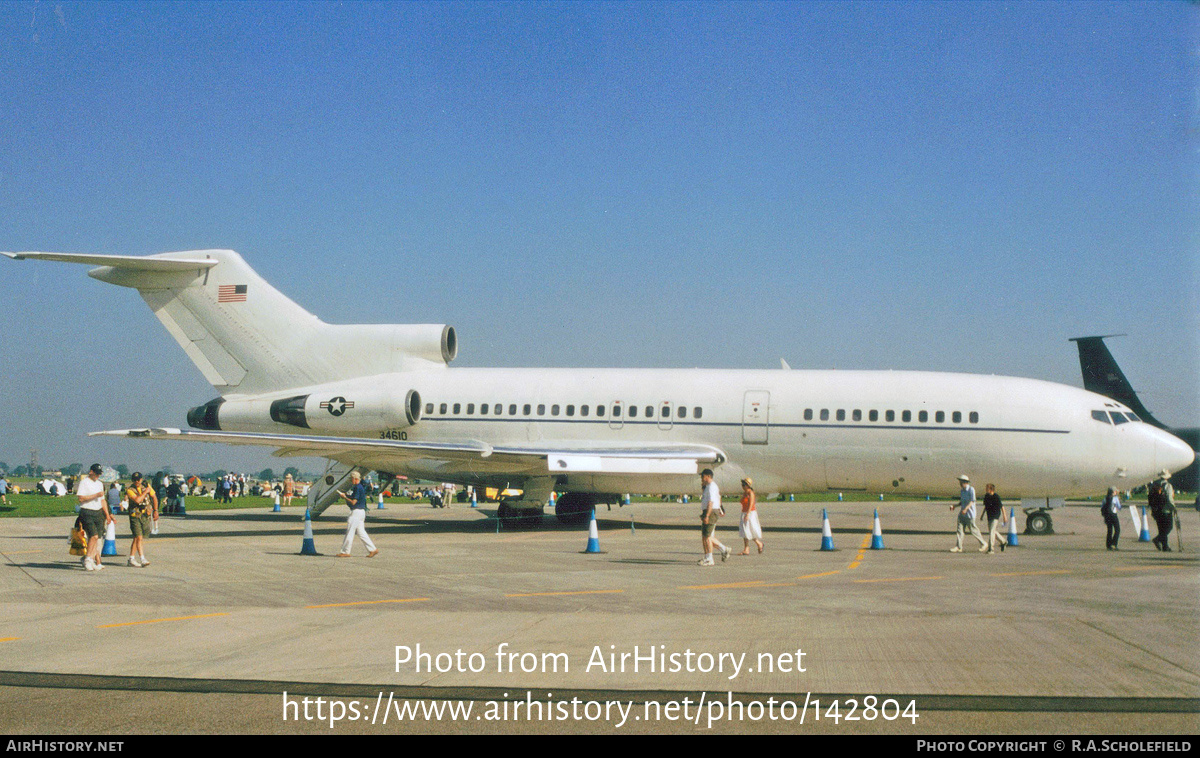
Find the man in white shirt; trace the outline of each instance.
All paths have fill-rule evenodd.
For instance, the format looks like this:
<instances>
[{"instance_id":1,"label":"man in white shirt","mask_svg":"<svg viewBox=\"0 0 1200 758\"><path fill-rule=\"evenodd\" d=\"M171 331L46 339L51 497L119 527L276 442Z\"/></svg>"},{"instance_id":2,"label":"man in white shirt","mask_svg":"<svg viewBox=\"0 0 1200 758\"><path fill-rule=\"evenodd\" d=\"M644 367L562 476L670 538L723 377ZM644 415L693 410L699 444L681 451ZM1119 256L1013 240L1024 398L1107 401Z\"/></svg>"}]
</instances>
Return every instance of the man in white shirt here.
<instances>
[{"instance_id":1,"label":"man in white shirt","mask_svg":"<svg viewBox=\"0 0 1200 758\"><path fill-rule=\"evenodd\" d=\"M714 545L720 551L723 563L728 557L732 549L724 545L716 538L714 533L717 522L723 512L719 490L713 479L713 473L711 469L704 469L701 474L701 481L703 489L701 500L704 509L701 514L702 530L702 547L704 555L698 564L704 566L715 566L712 553Z\"/></svg>"},{"instance_id":2,"label":"man in white shirt","mask_svg":"<svg viewBox=\"0 0 1200 758\"><path fill-rule=\"evenodd\" d=\"M959 478L960 486L960 500L959 504L951 506L951 510L960 509L957 519L957 545L950 552L961 552L965 529L969 528L973 536L980 541L980 552L986 552L988 548L988 543L982 536L976 524L976 494L967 475L963 475Z\"/></svg>"},{"instance_id":3,"label":"man in white shirt","mask_svg":"<svg viewBox=\"0 0 1200 758\"><path fill-rule=\"evenodd\" d=\"M102 469L99 463L91 465L87 476L81 479L76 493L80 507L79 520L88 538L87 552L82 560L84 568L89 571L101 570L103 566L100 561L101 534L106 530L107 524L114 521L105 499L105 486L100 480Z\"/></svg>"}]
</instances>

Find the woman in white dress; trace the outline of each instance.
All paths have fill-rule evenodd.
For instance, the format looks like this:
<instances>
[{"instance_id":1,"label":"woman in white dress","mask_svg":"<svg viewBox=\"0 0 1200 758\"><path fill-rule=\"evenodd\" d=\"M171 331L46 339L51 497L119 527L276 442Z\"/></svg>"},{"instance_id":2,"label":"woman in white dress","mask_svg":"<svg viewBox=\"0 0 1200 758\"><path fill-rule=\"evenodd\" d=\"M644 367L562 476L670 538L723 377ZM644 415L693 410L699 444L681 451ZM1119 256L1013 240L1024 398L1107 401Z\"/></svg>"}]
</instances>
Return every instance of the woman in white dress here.
<instances>
[{"instance_id":1,"label":"woman in white dress","mask_svg":"<svg viewBox=\"0 0 1200 758\"><path fill-rule=\"evenodd\" d=\"M764 547L762 539L762 532L756 506L756 494L753 488L753 484L751 478L746 478L740 481L743 489L743 496L741 500L742 513L739 528L739 535L744 539L744 548L740 555L750 555L749 548L750 542L754 541L760 554L763 552Z\"/></svg>"}]
</instances>

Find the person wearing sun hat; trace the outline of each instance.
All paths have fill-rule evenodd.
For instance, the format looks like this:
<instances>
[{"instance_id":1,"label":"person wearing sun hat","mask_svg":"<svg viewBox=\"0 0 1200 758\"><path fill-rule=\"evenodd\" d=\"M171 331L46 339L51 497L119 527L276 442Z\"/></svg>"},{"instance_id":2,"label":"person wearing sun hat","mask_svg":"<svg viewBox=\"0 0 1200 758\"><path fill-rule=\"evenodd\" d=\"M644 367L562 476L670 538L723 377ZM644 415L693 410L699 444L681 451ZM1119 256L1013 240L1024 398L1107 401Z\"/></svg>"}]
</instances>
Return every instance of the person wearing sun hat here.
<instances>
[{"instance_id":1,"label":"person wearing sun hat","mask_svg":"<svg viewBox=\"0 0 1200 758\"><path fill-rule=\"evenodd\" d=\"M988 551L988 545L982 536L976 523L976 494L968 476L962 475L958 478L960 485L960 503L950 506L951 510L960 509L957 519L957 542L955 547L949 551L958 553L963 551L963 541L965 530L969 527L971 534L981 543L980 552Z\"/></svg>"}]
</instances>

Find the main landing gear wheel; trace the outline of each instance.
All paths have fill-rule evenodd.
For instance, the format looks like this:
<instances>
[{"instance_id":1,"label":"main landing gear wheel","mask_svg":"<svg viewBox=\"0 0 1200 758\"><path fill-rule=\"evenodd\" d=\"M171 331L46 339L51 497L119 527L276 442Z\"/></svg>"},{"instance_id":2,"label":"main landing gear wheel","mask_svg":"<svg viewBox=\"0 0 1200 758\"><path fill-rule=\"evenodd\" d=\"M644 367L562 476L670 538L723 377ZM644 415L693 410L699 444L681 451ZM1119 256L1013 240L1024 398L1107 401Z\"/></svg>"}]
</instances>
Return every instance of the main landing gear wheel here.
<instances>
[{"instance_id":1,"label":"main landing gear wheel","mask_svg":"<svg viewBox=\"0 0 1200 758\"><path fill-rule=\"evenodd\" d=\"M532 528L540 525L543 515L541 508L525 508L517 507L508 501L501 501L498 506L496 516L501 522L501 528L510 528L517 527Z\"/></svg>"},{"instance_id":2,"label":"main landing gear wheel","mask_svg":"<svg viewBox=\"0 0 1200 758\"><path fill-rule=\"evenodd\" d=\"M595 496L582 493L564 493L555 503L555 515L562 524L569 525L578 525L587 523L596 504Z\"/></svg>"},{"instance_id":3,"label":"main landing gear wheel","mask_svg":"<svg viewBox=\"0 0 1200 758\"><path fill-rule=\"evenodd\" d=\"M1026 528L1025 533L1033 535L1044 535L1053 533L1052 519L1049 513L1045 511L1037 511L1027 515Z\"/></svg>"}]
</instances>

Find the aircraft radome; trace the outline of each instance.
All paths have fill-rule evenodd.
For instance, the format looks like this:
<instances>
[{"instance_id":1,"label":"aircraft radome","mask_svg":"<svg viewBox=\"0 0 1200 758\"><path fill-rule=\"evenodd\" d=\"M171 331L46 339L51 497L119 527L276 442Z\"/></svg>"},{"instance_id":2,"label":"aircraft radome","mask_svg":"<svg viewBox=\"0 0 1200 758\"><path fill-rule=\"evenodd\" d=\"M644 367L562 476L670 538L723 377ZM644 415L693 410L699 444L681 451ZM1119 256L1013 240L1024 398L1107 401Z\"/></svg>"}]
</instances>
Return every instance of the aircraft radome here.
<instances>
[{"instance_id":1,"label":"aircraft radome","mask_svg":"<svg viewBox=\"0 0 1200 758\"><path fill-rule=\"evenodd\" d=\"M994 483L1007 499L1021 497L1026 510L1040 515L1069 496L1100 495L1111 485L1125 490L1148 481L1161 469L1178 470L1193 462L1193 449L1169 433L1137 420L1125 405L1082 389L1026 378L904 371L449 368L458 350L454 328L443 325L330 325L304 310L260 278L235 251L205 250L138 257L44 253L6 253L8 257L93 264L90 277L135 289L220 395L186 414L192 429L146 428L99 432L95 434L273 447L277 456L320 456L331 464L308 497L315 514L330 504L353 468L467 485L522 489L520 501L500 503L500 516L540 514L551 491L562 492L555 510L564 521L585 517L594 505L627 493L679 494L696 492L698 470L711 466L723 491L737 492L739 479L750 475L761 492L856 490L902 495L953 492L957 475Z\"/></svg>"}]
</instances>

